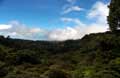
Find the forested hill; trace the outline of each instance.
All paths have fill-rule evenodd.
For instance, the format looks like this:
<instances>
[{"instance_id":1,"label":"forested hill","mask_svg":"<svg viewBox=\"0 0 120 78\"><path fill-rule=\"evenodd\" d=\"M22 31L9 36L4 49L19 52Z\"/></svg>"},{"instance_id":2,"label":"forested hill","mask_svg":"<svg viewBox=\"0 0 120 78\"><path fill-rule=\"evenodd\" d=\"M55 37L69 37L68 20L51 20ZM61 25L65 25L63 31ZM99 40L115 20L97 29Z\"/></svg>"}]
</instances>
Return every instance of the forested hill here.
<instances>
[{"instance_id":1,"label":"forested hill","mask_svg":"<svg viewBox=\"0 0 120 78\"><path fill-rule=\"evenodd\" d=\"M38 41L26 40L18 39L6 38L8 37L5 38L4 36L0 36L0 44L4 45L5 46L19 50L20 49L26 49L38 51L48 51L52 53L63 52L65 51L78 50L76 49L80 48L80 40L74 40L60 41Z\"/></svg>"},{"instance_id":2,"label":"forested hill","mask_svg":"<svg viewBox=\"0 0 120 78\"><path fill-rule=\"evenodd\" d=\"M39 41L23 40L19 39L5 38L4 36L0 36L0 78L48 78L108 78L106 77L113 78L120 78L120 31L113 32L115 33L110 32L100 33L87 35L83 37L84 38L78 40L74 40L60 41L61 42L55 41Z\"/></svg>"}]
</instances>

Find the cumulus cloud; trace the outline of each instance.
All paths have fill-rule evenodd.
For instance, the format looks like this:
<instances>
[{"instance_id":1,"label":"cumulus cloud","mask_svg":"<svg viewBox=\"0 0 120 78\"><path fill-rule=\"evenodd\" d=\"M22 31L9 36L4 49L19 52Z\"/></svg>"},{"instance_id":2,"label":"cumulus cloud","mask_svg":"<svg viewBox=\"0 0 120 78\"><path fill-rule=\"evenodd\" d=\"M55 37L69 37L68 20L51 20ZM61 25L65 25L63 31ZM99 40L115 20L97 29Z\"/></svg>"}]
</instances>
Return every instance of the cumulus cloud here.
<instances>
[{"instance_id":1,"label":"cumulus cloud","mask_svg":"<svg viewBox=\"0 0 120 78\"><path fill-rule=\"evenodd\" d=\"M87 19L90 20L94 20L95 18L96 22L92 22L88 24L83 23L80 19L76 18L66 18L64 17L60 19L64 22L73 22L77 25L73 27L67 27L63 29L57 29L53 31L50 31L48 35L48 39L51 40L56 40L60 41L69 39L79 39L83 37L84 35L92 33L95 33L108 31L108 26L106 18L107 15L108 17L109 9L107 8L107 4L106 4L102 2L96 2L92 7L88 13L87 14Z\"/></svg>"},{"instance_id":2,"label":"cumulus cloud","mask_svg":"<svg viewBox=\"0 0 120 78\"><path fill-rule=\"evenodd\" d=\"M3 30L8 29L12 27L11 25L4 24L0 24L0 30Z\"/></svg>"},{"instance_id":3,"label":"cumulus cloud","mask_svg":"<svg viewBox=\"0 0 120 78\"><path fill-rule=\"evenodd\" d=\"M104 23L106 21L107 17L105 16L108 16L109 10L107 6L109 5L99 1L95 3L95 6L94 4L91 10L90 10L87 17L91 19L95 19L99 22L103 22Z\"/></svg>"},{"instance_id":4,"label":"cumulus cloud","mask_svg":"<svg viewBox=\"0 0 120 78\"><path fill-rule=\"evenodd\" d=\"M50 31L47 36L48 38L48 40L54 40L61 41L71 39L76 40L74 39L79 39L86 35L86 34L95 33L103 32L107 31L108 27L106 24L102 24L98 23L100 24L96 23L92 23L88 25L86 24L79 24L77 22L75 27L67 27L63 29L57 29L53 31Z\"/></svg>"},{"instance_id":5,"label":"cumulus cloud","mask_svg":"<svg viewBox=\"0 0 120 78\"><path fill-rule=\"evenodd\" d=\"M36 40L36 39L40 39L42 36L44 32L45 31L39 28L31 28L17 21L11 21L10 23L2 25L0 25L0 30L1 28L0 33L1 34L6 36L9 35L12 37L17 38L31 39Z\"/></svg>"},{"instance_id":6,"label":"cumulus cloud","mask_svg":"<svg viewBox=\"0 0 120 78\"><path fill-rule=\"evenodd\" d=\"M99 25L96 23L91 24L89 27L85 27L87 28L83 31L85 31L84 36L85 34L96 33L108 31L108 26L107 25L99 24Z\"/></svg>"},{"instance_id":7,"label":"cumulus cloud","mask_svg":"<svg viewBox=\"0 0 120 78\"><path fill-rule=\"evenodd\" d=\"M59 40L59 41L62 41L62 40L67 40L67 39L77 39L81 37L79 36L80 33L79 33L79 31L76 31L77 29L74 28L71 28L71 27L67 27L63 29L57 29L54 31L49 32L48 37L49 40ZM79 33L79 34L78 34Z\"/></svg>"}]
</instances>

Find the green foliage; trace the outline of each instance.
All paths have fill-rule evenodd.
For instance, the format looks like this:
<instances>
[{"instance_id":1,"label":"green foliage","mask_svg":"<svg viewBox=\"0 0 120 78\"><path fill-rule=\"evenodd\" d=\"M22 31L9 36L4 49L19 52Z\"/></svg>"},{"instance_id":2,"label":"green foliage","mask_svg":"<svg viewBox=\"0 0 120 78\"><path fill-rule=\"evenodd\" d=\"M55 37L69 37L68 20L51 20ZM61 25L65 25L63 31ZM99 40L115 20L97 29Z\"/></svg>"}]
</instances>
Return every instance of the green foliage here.
<instances>
[{"instance_id":1,"label":"green foliage","mask_svg":"<svg viewBox=\"0 0 120 78\"><path fill-rule=\"evenodd\" d=\"M109 11L108 21L111 31L113 31L117 30L118 27L120 27L120 0L111 0L110 7L109 5L110 13Z\"/></svg>"},{"instance_id":2,"label":"green foliage","mask_svg":"<svg viewBox=\"0 0 120 78\"><path fill-rule=\"evenodd\" d=\"M29 63L36 64L40 63L39 57L38 54L37 55L34 51L26 50L19 50L15 52L9 52L7 56L6 57L6 62L8 62L10 64L16 64L14 65L18 64ZM8 61L8 59L9 59L9 60Z\"/></svg>"},{"instance_id":3,"label":"green foliage","mask_svg":"<svg viewBox=\"0 0 120 78\"><path fill-rule=\"evenodd\" d=\"M5 67L5 63L0 61L0 77L2 77L6 75L8 71L7 71Z\"/></svg>"}]
</instances>

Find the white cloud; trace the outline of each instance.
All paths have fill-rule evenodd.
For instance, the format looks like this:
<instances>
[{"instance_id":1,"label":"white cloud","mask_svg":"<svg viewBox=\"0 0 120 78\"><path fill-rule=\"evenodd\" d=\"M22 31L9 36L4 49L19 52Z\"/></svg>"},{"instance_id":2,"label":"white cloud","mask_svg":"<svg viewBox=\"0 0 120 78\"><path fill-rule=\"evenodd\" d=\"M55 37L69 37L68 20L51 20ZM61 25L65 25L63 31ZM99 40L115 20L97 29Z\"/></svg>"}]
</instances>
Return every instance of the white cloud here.
<instances>
[{"instance_id":1,"label":"white cloud","mask_svg":"<svg viewBox=\"0 0 120 78\"><path fill-rule=\"evenodd\" d=\"M59 40L60 41L70 39L75 39L80 38L79 33L78 35L79 31L76 31L76 29L69 27L64 28L66 29L57 29L53 31L49 32L48 36L48 40Z\"/></svg>"},{"instance_id":2,"label":"white cloud","mask_svg":"<svg viewBox=\"0 0 120 78\"><path fill-rule=\"evenodd\" d=\"M32 33L36 33L41 32L41 29L39 28L33 28L35 29L31 29L30 32Z\"/></svg>"},{"instance_id":3,"label":"white cloud","mask_svg":"<svg viewBox=\"0 0 120 78\"><path fill-rule=\"evenodd\" d=\"M67 27L63 29L57 29L50 32L49 31L48 38L50 40L56 40L60 41L70 39L78 39L82 38L85 34L95 33L108 31L108 26L106 18L107 14L108 16L109 11L107 7L107 4L105 4L101 2L96 2L90 10L87 17L88 17L88 20L94 20L95 18L96 22L91 22L90 24L86 24L82 22L77 18L66 18L64 17L60 19L64 22L73 22L77 25L73 27Z\"/></svg>"},{"instance_id":4,"label":"white cloud","mask_svg":"<svg viewBox=\"0 0 120 78\"><path fill-rule=\"evenodd\" d=\"M12 21L8 24L0 25L1 26L7 26L3 28L2 27L0 31L1 35L6 35L4 36L10 35L11 37L18 38L30 39L37 40L35 39L40 39L43 34L44 34L44 30L43 30L39 28L31 28L25 25L20 23L17 21Z\"/></svg>"},{"instance_id":5,"label":"white cloud","mask_svg":"<svg viewBox=\"0 0 120 78\"><path fill-rule=\"evenodd\" d=\"M63 6L63 9L62 14L67 14L71 12L79 12L85 10L79 6L75 4L77 1L78 0L66 0L68 3L69 1L69 3Z\"/></svg>"},{"instance_id":6,"label":"white cloud","mask_svg":"<svg viewBox=\"0 0 120 78\"><path fill-rule=\"evenodd\" d=\"M107 17L105 16L108 16L109 10L107 6L109 5L99 1L95 3L92 8L89 12L87 17L91 19L95 19L99 22L103 22L104 23L106 21Z\"/></svg>"},{"instance_id":7,"label":"white cloud","mask_svg":"<svg viewBox=\"0 0 120 78\"><path fill-rule=\"evenodd\" d=\"M84 10L84 9L78 6L71 6L69 7L65 9L64 8L63 14L66 14L72 12L79 12Z\"/></svg>"},{"instance_id":8,"label":"white cloud","mask_svg":"<svg viewBox=\"0 0 120 78\"><path fill-rule=\"evenodd\" d=\"M72 22L79 26L85 26L85 24L81 22L78 18L74 18L62 17L61 19L64 23L68 22Z\"/></svg>"},{"instance_id":9,"label":"white cloud","mask_svg":"<svg viewBox=\"0 0 120 78\"><path fill-rule=\"evenodd\" d=\"M9 23L12 27L9 29L7 30L10 32L15 32L19 34L21 34L25 35L23 34L28 35L26 34L30 35L29 34L37 33L41 31L41 29L37 28L30 28L27 26L18 22L19 21L13 21Z\"/></svg>"},{"instance_id":10,"label":"white cloud","mask_svg":"<svg viewBox=\"0 0 120 78\"><path fill-rule=\"evenodd\" d=\"M3 30L11 28L11 25L4 24L0 24L0 30Z\"/></svg>"},{"instance_id":11,"label":"white cloud","mask_svg":"<svg viewBox=\"0 0 120 78\"><path fill-rule=\"evenodd\" d=\"M79 39L83 37L84 35L92 33L104 32L107 31L108 27L106 24L102 24L98 23L100 24L96 23L92 23L88 25L86 24L79 24L77 22L75 27L67 27L63 29L59 29L53 30L52 31L48 33L47 38L48 36L48 40L54 40L61 41L71 39L75 40L73 39Z\"/></svg>"},{"instance_id":12,"label":"white cloud","mask_svg":"<svg viewBox=\"0 0 120 78\"><path fill-rule=\"evenodd\" d=\"M104 32L108 30L108 26L106 25L104 25L100 24L99 26L96 22L96 24L92 24L88 27L86 27L84 35L85 34L95 33Z\"/></svg>"}]
</instances>

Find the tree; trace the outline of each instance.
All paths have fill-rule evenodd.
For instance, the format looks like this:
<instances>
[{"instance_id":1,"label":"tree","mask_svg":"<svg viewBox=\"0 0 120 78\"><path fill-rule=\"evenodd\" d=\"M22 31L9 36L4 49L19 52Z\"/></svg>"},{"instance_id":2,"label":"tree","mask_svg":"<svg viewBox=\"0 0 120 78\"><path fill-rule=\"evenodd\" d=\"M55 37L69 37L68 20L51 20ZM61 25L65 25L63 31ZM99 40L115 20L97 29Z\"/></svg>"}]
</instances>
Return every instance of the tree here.
<instances>
[{"instance_id":1,"label":"tree","mask_svg":"<svg viewBox=\"0 0 120 78\"><path fill-rule=\"evenodd\" d=\"M109 8L110 10L108 18L108 23L111 31L113 31L117 30L120 26L120 0L111 0L111 2Z\"/></svg>"},{"instance_id":2,"label":"tree","mask_svg":"<svg viewBox=\"0 0 120 78\"><path fill-rule=\"evenodd\" d=\"M10 39L10 36L9 35L5 38Z\"/></svg>"}]
</instances>

